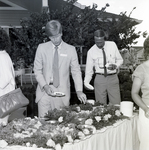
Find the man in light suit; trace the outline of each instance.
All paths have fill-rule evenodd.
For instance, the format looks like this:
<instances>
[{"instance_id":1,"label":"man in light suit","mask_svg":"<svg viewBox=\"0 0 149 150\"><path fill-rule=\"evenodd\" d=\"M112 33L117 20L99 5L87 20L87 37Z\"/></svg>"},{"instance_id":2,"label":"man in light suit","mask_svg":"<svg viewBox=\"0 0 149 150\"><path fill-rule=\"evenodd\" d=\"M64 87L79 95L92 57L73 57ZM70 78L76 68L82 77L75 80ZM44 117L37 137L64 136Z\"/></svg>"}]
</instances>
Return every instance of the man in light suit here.
<instances>
[{"instance_id":1,"label":"man in light suit","mask_svg":"<svg viewBox=\"0 0 149 150\"><path fill-rule=\"evenodd\" d=\"M64 106L69 106L70 96L70 72L71 72L74 82L77 95L78 98L81 102L86 103L86 95L82 92L83 88L83 86L81 72L75 47L66 43L62 40L62 28L60 22L56 20L51 20L46 24L45 31L47 35L51 41L49 41L45 43L39 44L39 45L36 52L34 63L34 71L38 84L36 92L36 103L38 103L38 116L40 117L44 117L46 113L50 110L57 109L59 109ZM54 76L55 78L53 67L55 51L56 51L55 47L57 47L59 63L58 70L59 77L58 78L58 86L55 87L54 82ZM61 92L65 94L65 96L61 97L57 97L54 93L55 92Z\"/></svg>"}]
</instances>

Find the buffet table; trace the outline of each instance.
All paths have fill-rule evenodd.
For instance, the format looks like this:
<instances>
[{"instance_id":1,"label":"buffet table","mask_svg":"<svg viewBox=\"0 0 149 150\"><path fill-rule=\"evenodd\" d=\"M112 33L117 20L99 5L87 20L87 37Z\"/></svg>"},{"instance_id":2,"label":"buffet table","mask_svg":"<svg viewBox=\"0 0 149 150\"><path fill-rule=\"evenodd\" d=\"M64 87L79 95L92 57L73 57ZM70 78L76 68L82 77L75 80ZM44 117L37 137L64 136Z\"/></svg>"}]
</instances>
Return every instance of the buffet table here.
<instances>
[{"instance_id":1,"label":"buffet table","mask_svg":"<svg viewBox=\"0 0 149 150\"><path fill-rule=\"evenodd\" d=\"M83 141L81 141L72 145L68 144L65 144L64 149L65 150L138 150L139 148L139 142L137 132L137 120L138 116L136 115L128 120L124 120L117 123L112 126L106 128L100 129L102 130L97 131L97 133L92 136L88 138Z\"/></svg>"},{"instance_id":2,"label":"buffet table","mask_svg":"<svg viewBox=\"0 0 149 150\"><path fill-rule=\"evenodd\" d=\"M103 128L99 130L94 134L86 137L84 140L76 141L75 140L74 144L68 143L64 144L62 150L138 150L139 148L139 141L137 131L137 122L138 116L137 114L133 114L135 115L129 119L120 120L112 126L109 126L105 128ZM43 150L43 148L26 147L16 146L8 146L2 149L3 150Z\"/></svg>"}]
</instances>

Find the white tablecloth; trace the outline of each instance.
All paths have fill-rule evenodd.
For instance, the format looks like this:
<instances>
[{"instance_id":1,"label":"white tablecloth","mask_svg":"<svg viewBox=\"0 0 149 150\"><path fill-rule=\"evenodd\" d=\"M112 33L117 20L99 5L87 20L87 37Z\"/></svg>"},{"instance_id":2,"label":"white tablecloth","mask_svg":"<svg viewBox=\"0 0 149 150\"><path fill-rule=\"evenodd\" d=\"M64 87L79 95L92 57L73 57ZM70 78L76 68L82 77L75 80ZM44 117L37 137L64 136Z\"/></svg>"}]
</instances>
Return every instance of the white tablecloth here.
<instances>
[{"instance_id":1,"label":"white tablecloth","mask_svg":"<svg viewBox=\"0 0 149 150\"><path fill-rule=\"evenodd\" d=\"M95 134L89 138L83 141L70 145L66 144L64 147L64 150L138 150L139 148L139 143L137 131L137 120L138 116L133 116L135 117L130 118L130 120L125 120L116 124L115 125L99 131Z\"/></svg>"},{"instance_id":2,"label":"white tablecloth","mask_svg":"<svg viewBox=\"0 0 149 150\"><path fill-rule=\"evenodd\" d=\"M129 119L131 120L124 119L126 120L120 121L112 126L104 128L98 131L97 132L97 133L81 141L77 142L76 142L73 144L69 144L69 143L64 145L63 150L138 150L139 148L139 141L137 131L137 123L138 115L134 115L134 116ZM12 147L7 146L4 150L35 150L34 148L30 147L29 147L11 146ZM41 150L41 148L39 149Z\"/></svg>"}]
</instances>

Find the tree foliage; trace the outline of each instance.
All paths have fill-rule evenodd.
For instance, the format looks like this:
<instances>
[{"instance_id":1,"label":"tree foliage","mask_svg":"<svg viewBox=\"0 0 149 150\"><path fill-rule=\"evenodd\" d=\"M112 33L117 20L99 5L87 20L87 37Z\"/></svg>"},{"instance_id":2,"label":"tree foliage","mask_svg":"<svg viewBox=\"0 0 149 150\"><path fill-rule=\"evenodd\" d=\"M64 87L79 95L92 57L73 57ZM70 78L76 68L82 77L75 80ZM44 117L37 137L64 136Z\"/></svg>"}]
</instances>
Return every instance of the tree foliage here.
<instances>
[{"instance_id":1,"label":"tree foliage","mask_svg":"<svg viewBox=\"0 0 149 150\"><path fill-rule=\"evenodd\" d=\"M88 49L94 44L93 33L96 29L104 29L107 34L107 40L115 41L117 45L120 50L124 48L130 49L131 44L136 44L135 40L141 36L141 32L136 33L135 28L136 22L131 19L125 14L127 13L122 13L117 16L112 14L112 20L107 20L109 19L103 15L107 6L108 8L108 4L100 10L96 10L97 5L93 5L92 8L88 7L84 9L79 9L72 4L78 0L67 0L68 3L65 3L61 10L55 10L48 12L50 13L43 12L40 14L36 13L32 13L29 18L22 18L20 22L22 29L14 29L12 33L13 41L13 48L11 52L12 57L16 62L18 57L23 57L27 65L28 64L33 63L34 58L37 47L40 43L48 41L48 39L44 33L44 27L49 20L53 19L57 19L62 23L63 27L63 40L68 43L74 45L84 45ZM102 20L98 18L102 18ZM118 21L117 19L118 16Z\"/></svg>"},{"instance_id":2,"label":"tree foliage","mask_svg":"<svg viewBox=\"0 0 149 150\"><path fill-rule=\"evenodd\" d=\"M136 22L127 17L125 13L121 13L120 16L119 20L117 22L114 17L112 20L112 22L109 22L108 27L109 36L109 40L111 40L115 41L119 49L125 49L123 48L129 49L132 44L136 44L135 40L140 37L140 34L141 32L136 33L135 31L136 27L135 29Z\"/></svg>"},{"instance_id":3,"label":"tree foliage","mask_svg":"<svg viewBox=\"0 0 149 150\"><path fill-rule=\"evenodd\" d=\"M44 40L47 40L45 33L44 35L43 27L49 20L49 14L48 14L44 12L40 14L38 13L32 13L30 16L30 18L22 18L20 21L20 25L22 26L21 30L20 28L13 28L13 29L10 34L12 41L12 49L10 53L11 56L15 64L16 63L21 59L19 58L23 58L25 61L26 66L31 64L34 60L36 50L39 44L45 42Z\"/></svg>"}]
</instances>

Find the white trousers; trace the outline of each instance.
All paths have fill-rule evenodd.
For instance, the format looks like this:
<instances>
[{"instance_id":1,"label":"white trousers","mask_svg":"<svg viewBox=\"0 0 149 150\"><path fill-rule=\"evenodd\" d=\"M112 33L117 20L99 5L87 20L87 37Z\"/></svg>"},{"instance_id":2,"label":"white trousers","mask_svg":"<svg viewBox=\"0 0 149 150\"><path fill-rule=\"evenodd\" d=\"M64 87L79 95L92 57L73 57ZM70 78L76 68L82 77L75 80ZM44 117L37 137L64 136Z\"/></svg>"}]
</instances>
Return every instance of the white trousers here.
<instances>
[{"instance_id":1,"label":"white trousers","mask_svg":"<svg viewBox=\"0 0 149 150\"><path fill-rule=\"evenodd\" d=\"M52 110L56 108L56 109L60 109L60 108L65 106L63 102L61 97L56 97L48 96L45 92L45 94L38 103L38 117L44 117L48 112L48 111Z\"/></svg>"}]
</instances>

